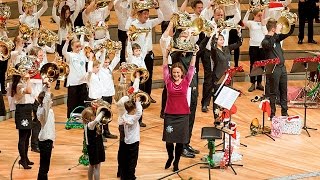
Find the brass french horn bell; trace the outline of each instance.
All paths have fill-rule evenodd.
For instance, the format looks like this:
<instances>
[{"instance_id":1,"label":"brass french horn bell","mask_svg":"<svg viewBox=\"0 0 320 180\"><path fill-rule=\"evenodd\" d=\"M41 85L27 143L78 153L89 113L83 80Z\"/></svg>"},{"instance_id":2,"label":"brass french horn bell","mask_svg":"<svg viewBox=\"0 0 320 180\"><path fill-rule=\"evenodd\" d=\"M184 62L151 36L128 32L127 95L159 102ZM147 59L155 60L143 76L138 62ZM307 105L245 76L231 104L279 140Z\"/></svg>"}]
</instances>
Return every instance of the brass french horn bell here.
<instances>
[{"instance_id":1,"label":"brass french horn bell","mask_svg":"<svg viewBox=\"0 0 320 180\"><path fill-rule=\"evenodd\" d=\"M59 70L58 66L54 63L46 63L46 64L42 66L40 70L40 74L42 78L43 79L48 78L49 80L47 81L52 82L53 82L57 80L59 76Z\"/></svg>"},{"instance_id":2,"label":"brass french horn bell","mask_svg":"<svg viewBox=\"0 0 320 180\"><path fill-rule=\"evenodd\" d=\"M107 6L108 6L111 1L112 0L97 0L96 3L96 8L98 9L99 8L103 8Z\"/></svg>"},{"instance_id":3,"label":"brass french horn bell","mask_svg":"<svg viewBox=\"0 0 320 180\"><path fill-rule=\"evenodd\" d=\"M192 23L192 27L194 30L193 35L195 36L199 35L202 31L204 27L204 20L201 18L198 18L194 19Z\"/></svg>"},{"instance_id":4,"label":"brass french horn bell","mask_svg":"<svg viewBox=\"0 0 320 180\"><path fill-rule=\"evenodd\" d=\"M129 36L132 41L134 41L138 38L139 34L146 33L148 33L152 30L149 28L137 28L136 26L132 25L129 27Z\"/></svg>"},{"instance_id":5,"label":"brass french horn bell","mask_svg":"<svg viewBox=\"0 0 320 180\"><path fill-rule=\"evenodd\" d=\"M281 17L278 19L277 24L282 24L283 27L282 28L281 33L284 34L288 34L290 32L291 26L292 25L296 23L297 14L290 12L286 10L285 10L281 12Z\"/></svg>"},{"instance_id":6,"label":"brass french horn bell","mask_svg":"<svg viewBox=\"0 0 320 180\"><path fill-rule=\"evenodd\" d=\"M140 90L139 91L139 92L134 93L131 95L131 99L134 100L138 97L140 98L142 108L145 109L147 109L150 105L151 104L150 100L151 100L149 95L146 93Z\"/></svg>"},{"instance_id":7,"label":"brass french horn bell","mask_svg":"<svg viewBox=\"0 0 320 180\"><path fill-rule=\"evenodd\" d=\"M131 81L134 82L134 81L136 77L135 77L137 72L141 73L140 74L140 84L144 84L149 78L150 74L149 76L149 71L147 69L140 67L141 68L137 68L132 72L131 77Z\"/></svg>"},{"instance_id":8,"label":"brass french horn bell","mask_svg":"<svg viewBox=\"0 0 320 180\"><path fill-rule=\"evenodd\" d=\"M0 56L2 56L2 59L1 57L0 61L4 61L9 59L11 54L11 51L15 46L12 40L8 39L7 37L1 36L0 39Z\"/></svg>"},{"instance_id":9,"label":"brass french horn bell","mask_svg":"<svg viewBox=\"0 0 320 180\"><path fill-rule=\"evenodd\" d=\"M97 116L101 113L99 112L103 112L104 114L101 121L100 122L99 128L101 124L102 125L105 125L111 122L112 120L113 113L112 113L111 109L111 105L107 102L101 99L96 99L98 100L94 100L91 102L91 106L95 108L96 110L96 116ZM98 127L97 128L98 130Z\"/></svg>"}]
</instances>

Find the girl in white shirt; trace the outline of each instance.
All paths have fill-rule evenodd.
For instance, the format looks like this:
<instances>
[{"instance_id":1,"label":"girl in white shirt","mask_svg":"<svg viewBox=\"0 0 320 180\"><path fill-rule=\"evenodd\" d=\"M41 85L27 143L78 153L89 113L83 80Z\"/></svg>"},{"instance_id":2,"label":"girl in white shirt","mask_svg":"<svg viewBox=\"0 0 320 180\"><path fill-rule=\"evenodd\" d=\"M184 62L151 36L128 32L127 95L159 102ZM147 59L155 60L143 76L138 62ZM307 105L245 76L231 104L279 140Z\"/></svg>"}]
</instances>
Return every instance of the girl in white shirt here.
<instances>
[{"instance_id":1,"label":"girl in white shirt","mask_svg":"<svg viewBox=\"0 0 320 180\"><path fill-rule=\"evenodd\" d=\"M250 73L252 69L254 62L264 60L264 52L261 46L261 43L264 38L267 31L266 25L265 25L262 20L263 12L262 13L260 9L257 8L252 11L254 18L253 20L248 20L250 14L250 10L248 10L243 20L244 25L249 28L250 39L249 43L250 47L249 46L250 67ZM261 83L262 81L262 76L260 75L258 76L250 76L250 80L252 84L250 88L247 90L250 92L254 91L255 89L264 90L264 88ZM256 83L257 81L257 85L255 85Z\"/></svg>"},{"instance_id":2,"label":"girl in white shirt","mask_svg":"<svg viewBox=\"0 0 320 180\"><path fill-rule=\"evenodd\" d=\"M85 67L87 60L79 40L77 39L72 40L71 44L72 52L68 52L67 49L69 45L69 39L67 39L62 51L65 58L69 66L70 72L67 78L68 95L67 106L67 118L71 117L70 116L70 113L78 106L84 106L84 101L87 100L88 95L86 82L85 81L86 71L86 67Z\"/></svg>"},{"instance_id":3,"label":"girl in white shirt","mask_svg":"<svg viewBox=\"0 0 320 180\"><path fill-rule=\"evenodd\" d=\"M37 112L37 116L41 124L41 129L39 134L39 138L40 160L40 165L38 175L38 180L43 179L48 179L48 173L50 166L51 155L53 146L53 143L55 140L56 135L55 130L55 118L54 113L52 107L53 102L52 99L53 95L50 91L50 84L46 78L44 81L45 86L43 91L39 94L38 98L39 106Z\"/></svg>"},{"instance_id":4,"label":"girl in white shirt","mask_svg":"<svg viewBox=\"0 0 320 180\"><path fill-rule=\"evenodd\" d=\"M44 0L42 6L42 7L39 11L35 12L34 11L34 5L30 2L23 4L24 12L23 14L19 16L19 20L21 24L25 24L29 26L30 28L34 28L39 29L39 25L38 21L40 17L44 14L48 7L48 4L46 0Z\"/></svg>"},{"instance_id":5,"label":"girl in white shirt","mask_svg":"<svg viewBox=\"0 0 320 180\"><path fill-rule=\"evenodd\" d=\"M147 52L145 47L141 48L141 46L139 44L135 43L131 45L131 41L129 39L128 41L127 49L128 57L127 62L133 64L137 65L138 67L142 67L146 69L146 66L144 60Z\"/></svg>"}]
</instances>

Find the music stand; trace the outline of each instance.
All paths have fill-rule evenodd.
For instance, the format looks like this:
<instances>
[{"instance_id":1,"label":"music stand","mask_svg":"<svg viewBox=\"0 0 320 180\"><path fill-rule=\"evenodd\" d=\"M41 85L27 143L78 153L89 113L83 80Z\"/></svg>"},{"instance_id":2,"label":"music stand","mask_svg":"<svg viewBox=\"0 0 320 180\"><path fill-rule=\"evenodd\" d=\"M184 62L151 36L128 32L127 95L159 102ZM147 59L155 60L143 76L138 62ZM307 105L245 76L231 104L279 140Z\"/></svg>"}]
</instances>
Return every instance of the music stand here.
<instances>
[{"instance_id":1,"label":"music stand","mask_svg":"<svg viewBox=\"0 0 320 180\"><path fill-rule=\"evenodd\" d=\"M262 75L266 85L266 75L272 74L276 66L275 64L269 63L270 64L266 64L265 68L259 67L253 67L253 69L251 71L250 76L255 76ZM274 141L275 141L275 139L269 135L269 133L265 131L265 113L263 110L262 115L262 132L260 133L265 135ZM266 88L265 86L263 96L261 100L266 99ZM253 136L255 136L258 134L252 135L252 134L245 137L246 138Z\"/></svg>"},{"instance_id":2,"label":"music stand","mask_svg":"<svg viewBox=\"0 0 320 180\"><path fill-rule=\"evenodd\" d=\"M207 139L208 141L208 146L209 152L207 158L208 158L207 162L199 162L191 165L187 167L169 174L158 179L159 180L166 178L175 174L177 174L180 176L178 173L185 170L197 165L203 164L207 166L199 167L202 168L208 168L208 172L209 180L211 180L211 171L209 171L213 168L220 168L214 166L214 163L212 159L213 155L215 152L215 139L221 139L221 131L218 129L214 127L203 127L201 133L201 139Z\"/></svg>"},{"instance_id":3,"label":"music stand","mask_svg":"<svg viewBox=\"0 0 320 180\"><path fill-rule=\"evenodd\" d=\"M239 92L228 87L224 86L219 93L218 97L217 98L214 102L216 104L228 110L230 110L238 97L240 93L241 92ZM229 133L229 153L228 151L229 156L229 160L226 166L230 166L233 171L236 176L237 174L233 166L244 166L241 164L234 164L232 163L231 148L231 136ZM228 123L228 128L231 129L231 122L232 116L230 112L230 117ZM220 85L223 86L223 85L224 84Z\"/></svg>"},{"instance_id":4,"label":"music stand","mask_svg":"<svg viewBox=\"0 0 320 180\"><path fill-rule=\"evenodd\" d=\"M290 72L292 73L303 72L305 73L305 77L304 96L304 126L301 128L304 129L307 133L309 137L311 137L308 131L308 129L313 130L317 130L316 128L312 128L308 127L306 123L307 117L307 82L307 78L308 72L316 71L318 66L319 62L294 62L294 63Z\"/></svg>"}]
</instances>

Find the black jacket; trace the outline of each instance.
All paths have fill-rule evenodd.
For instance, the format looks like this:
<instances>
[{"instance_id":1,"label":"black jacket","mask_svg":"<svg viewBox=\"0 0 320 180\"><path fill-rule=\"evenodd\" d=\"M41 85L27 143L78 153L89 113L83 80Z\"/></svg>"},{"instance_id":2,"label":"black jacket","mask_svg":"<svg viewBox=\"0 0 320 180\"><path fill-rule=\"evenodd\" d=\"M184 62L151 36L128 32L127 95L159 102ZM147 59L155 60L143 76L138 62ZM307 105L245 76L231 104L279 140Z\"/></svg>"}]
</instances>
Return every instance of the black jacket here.
<instances>
[{"instance_id":1,"label":"black jacket","mask_svg":"<svg viewBox=\"0 0 320 180\"><path fill-rule=\"evenodd\" d=\"M291 26L290 30L288 34L274 34L273 36L267 35L266 35L261 44L263 49L265 52L265 58L268 59L273 59L278 57L280 60L280 65L284 65L285 60L282 48L280 42L288 37L293 33L295 26L296 25L291 25Z\"/></svg>"}]
</instances>

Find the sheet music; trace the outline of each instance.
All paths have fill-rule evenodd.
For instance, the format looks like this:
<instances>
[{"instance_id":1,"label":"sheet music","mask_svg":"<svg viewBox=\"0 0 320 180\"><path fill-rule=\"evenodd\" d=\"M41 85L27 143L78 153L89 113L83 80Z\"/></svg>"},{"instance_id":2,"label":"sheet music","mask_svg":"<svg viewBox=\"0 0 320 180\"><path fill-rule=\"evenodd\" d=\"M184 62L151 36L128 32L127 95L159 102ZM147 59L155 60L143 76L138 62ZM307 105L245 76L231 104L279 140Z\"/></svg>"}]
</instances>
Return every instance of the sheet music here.
<instances>
[{"instance_id":1,"label":"sheet music","mask_svg":"<svg viewBox=\"0 0 320 180\"><path fill-rule=\"evenodd\" d=\"M214 103L220 106L229 110L230 110L232 106L240 94L241 93L237 91L228 87L224 86L218 96Z\"/></svg>"}]
</instances>

